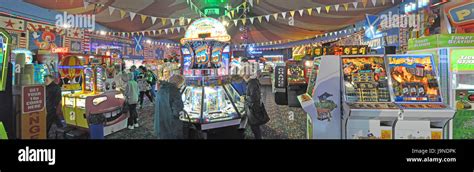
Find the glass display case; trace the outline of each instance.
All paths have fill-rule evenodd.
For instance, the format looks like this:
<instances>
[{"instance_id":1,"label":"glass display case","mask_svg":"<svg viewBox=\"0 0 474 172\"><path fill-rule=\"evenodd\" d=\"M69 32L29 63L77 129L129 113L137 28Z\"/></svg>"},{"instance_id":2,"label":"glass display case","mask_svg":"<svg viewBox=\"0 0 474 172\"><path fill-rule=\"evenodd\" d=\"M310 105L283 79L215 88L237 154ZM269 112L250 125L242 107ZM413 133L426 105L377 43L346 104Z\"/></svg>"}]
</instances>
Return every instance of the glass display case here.
<instances>
[{"instance_id":1,"label":"glass display case","mask_svg":"<svg viewBox=\"0 0 474 172\"><path fill-rule=\"evenodd\" d=\"M244 112L244 107L242 102L241 104L240 95L236 91L231 84L224 84L226 85L212 86L190 86L186 87L182 96L184 103L184 109L189 117L181 116L180 119L184 121L203 124L212 123L231 120L235 119L239 119Z\"/></svg>"},{"instance_id":2,"label":"glass display case","mask_svg":"<svg viewBox=\"0 0 474 172\"><path fill-rule=\"evenodd\" d=\"M96 67L96 72L97 78L96 76L97 88L97 92L105 92L106 88L105 85L107 77L105 68L104 68L100 66Z\"/></svg>"}]
</instances>

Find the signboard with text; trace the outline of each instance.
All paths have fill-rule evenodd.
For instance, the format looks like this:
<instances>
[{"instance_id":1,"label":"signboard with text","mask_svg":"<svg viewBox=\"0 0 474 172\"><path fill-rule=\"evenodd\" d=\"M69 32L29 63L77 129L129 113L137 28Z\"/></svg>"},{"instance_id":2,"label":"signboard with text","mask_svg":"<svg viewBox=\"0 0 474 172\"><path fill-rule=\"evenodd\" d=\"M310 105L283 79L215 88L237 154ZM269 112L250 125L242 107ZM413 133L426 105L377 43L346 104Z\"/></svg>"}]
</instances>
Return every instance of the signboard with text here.
<instances>
[{"instance_id":1,"label":"signboard with text","mask_svg":"<svg viewBox=\"0 0 474 172\"><path fill-rule=\"evenodd\" d=\"M450 52L450 57L451 63L450 61L451 67L451 71L458 72L464 72L468 71L470 72L474 71L474 49L462 48L464 49L451 49Z\"/></svg>"},{"instance_id":2,"label":"signboard with text","mask_svg":"<svg viewBox=\"0 0 474 172\"><path fill-rule=\"evenodd\" d=\"M474 45L474 34L438 34L440 35L436 35L420 38L414 39L410 39L408 42L408 50L417 50L434 48L443 47L469 47Z\"/></svg>"},{"instance_id":3,"label":"signboard with text","mask_svg":"<svg viewBox=\"0 0 474 172\"><path fill-rule=\"evenodd\" d=\"M447 13L449 18L453 25L457 26L470 24L474 24L474 2L473 2L465 1L467 2L459 3L452 7L447 9Z\"/></svg>"},{"instance_id":4,"label":"signboard with text","mask_svg":"<svg viewBox=\"0 0 474 172\"><path fill-rule=\"evenodd\" d=\"M46 120L45 105L46 107L45 100L46 96L45 90L45 86L41 85L34 85L30 86L23 86L22 89L21 107L22 111L21 118L21 139L46 139Z\"/></svg>"},{"instance_id":5,"label":"signboard with text","mask_svg":"<svg viewBox=\"0 0 474 172\"><path fill-rule=\"evenodd\" d=\"M286 66L281 65L277 65L275 68L275 88L286 88L287 84L287 77Z\"/></svg>"}]
</instances>

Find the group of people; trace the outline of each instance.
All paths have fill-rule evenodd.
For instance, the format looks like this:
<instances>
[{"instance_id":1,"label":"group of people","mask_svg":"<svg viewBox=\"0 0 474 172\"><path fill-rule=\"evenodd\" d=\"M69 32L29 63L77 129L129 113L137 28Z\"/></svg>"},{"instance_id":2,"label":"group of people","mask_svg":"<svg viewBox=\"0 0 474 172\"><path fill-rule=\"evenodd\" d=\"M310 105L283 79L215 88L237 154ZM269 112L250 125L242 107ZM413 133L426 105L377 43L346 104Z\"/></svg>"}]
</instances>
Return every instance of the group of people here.
<instances>
[{"instance_id":1,"label":"group of people","mask_svg":"<svg viewBox=\"0 0 474 172\"><path fill-rule=\"evenodd\" d=\"M125 99L124 107L129 111L128 125L128 129L132 130L139 127L137 108L143 108L144 96L147 96L150 101L155 104L154 125L155 134L161 139L185 139L183 128L185 127L179 117L184 114L184 104L181 96L180 89L185 82L185 78L181 75L174 75L170 77L168 81L159 81L154 73L143 66L138 67L132 66L130 69L116 74L120 77L120 90L124 93ZM250 63L244 61L243 65L237 77L243 79L247 84L245 93L246 95L246 117L249 121L250 127L256 139L261 139L262 137L260 126L264 124L269 120L262 101L261 100L261 87L258 78L258 72L249 72L251 67ZM62 126L61 122L58 117L58 108L60 108L61 96L61 89L54 81L54 77L50 75L45 77L47 92L46 96L47 108L47 128L48 134L51 127L55 122L57 126ZM159 88L156 93L155 88Z\"/></svg>"}]
</instances>

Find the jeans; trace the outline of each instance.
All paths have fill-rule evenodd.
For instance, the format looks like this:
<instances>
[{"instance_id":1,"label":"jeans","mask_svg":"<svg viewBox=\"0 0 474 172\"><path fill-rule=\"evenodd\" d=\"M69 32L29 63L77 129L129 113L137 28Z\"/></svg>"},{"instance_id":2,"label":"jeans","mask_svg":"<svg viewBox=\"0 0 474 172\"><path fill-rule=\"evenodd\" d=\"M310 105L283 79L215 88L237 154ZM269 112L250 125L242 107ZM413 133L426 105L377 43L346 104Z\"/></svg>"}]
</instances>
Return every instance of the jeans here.
<instances>
[{"instance_id":1,"label":"jeans","mask_svg":"<svg viewBox=\"0 0 474 172\"><path fill-rule=\"evenodd\" d=\"M156 84L152 84L154 85L151 85L151 90L150 93L151 91L151 96L154 98L156 95Z\"/></svg>"},{"instance_id":2,"label":"jeans","mask_svg":"<svg viewBox=\"0 0 474 172\"><path fill-rule=\"evenodd\" d=\"M47 114L47 120L46 118L47 128L47 135L49 135L49 132L51 128L54 123L58 126L56 127L62 127L62 125L61 121L57 115L56 114L56 110L51 110L51 112Z\"/></svg>"},{"instance_id":3,"label":"jeans","mask_svg":"<svg viewBox=\"0 0 474 172\"><path fill-rule=\"evenodd\" d=\"M139 95L139 102L140 106L143 106L144 95L146 95L152 103L154 100L151 94L150 95L150 90L147 91L141 91Z\"/></svg>"},{"instance_id":4,"label":"jeans","mask_svg":"<svg viewBox=\"0 0 474 172\"><path fill-rule=\"evenodd\" d=\"M255 139L262 139L262 135L260 125L250 125L252 131L255 137Z\"/></svg>"},{"instance_id":5,"label":"jeans","mask_svg":"<svg viewBox=\"0 0 474 172\"><path fill-rule=\"evenodd\" d=\"M138 123L137 120L138 116L136 108L137 104L129 104L129 113L130 115L128 119L128 126L131 126L137 123Z\"/></svg>"}]
</instances>

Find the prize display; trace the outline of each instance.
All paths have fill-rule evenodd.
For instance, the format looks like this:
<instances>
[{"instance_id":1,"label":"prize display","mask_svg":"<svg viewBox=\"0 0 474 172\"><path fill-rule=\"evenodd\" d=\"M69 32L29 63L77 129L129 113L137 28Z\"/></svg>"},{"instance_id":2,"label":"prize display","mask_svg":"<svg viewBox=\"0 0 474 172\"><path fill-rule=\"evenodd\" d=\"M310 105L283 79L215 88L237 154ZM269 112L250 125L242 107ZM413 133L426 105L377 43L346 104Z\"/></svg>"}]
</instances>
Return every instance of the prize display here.
<instances>
[{"instance_id":1,"label":"prize display","mask_svg":"<svg viewBox=\"0 0 474 172\"><path fill-rule=\"evenodd\" d=\"M196 125L199 130L203 131L223 127L240 125L242 116L245 112L244 108L244 104L239 93L235 90L228 75L229 67L229 46L227 40L223 38L228 37L225 27L217 20L210 18L201 18L191 24L187 30L185 36L182 40L183 45L182 49L183 55L183 72L186 77L186 86L183 92L182 97L184 104L185 115L181 115L180 118L183 122L187 122Z\"/></svg>"}]
</instances>

